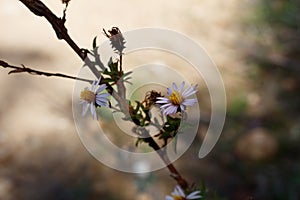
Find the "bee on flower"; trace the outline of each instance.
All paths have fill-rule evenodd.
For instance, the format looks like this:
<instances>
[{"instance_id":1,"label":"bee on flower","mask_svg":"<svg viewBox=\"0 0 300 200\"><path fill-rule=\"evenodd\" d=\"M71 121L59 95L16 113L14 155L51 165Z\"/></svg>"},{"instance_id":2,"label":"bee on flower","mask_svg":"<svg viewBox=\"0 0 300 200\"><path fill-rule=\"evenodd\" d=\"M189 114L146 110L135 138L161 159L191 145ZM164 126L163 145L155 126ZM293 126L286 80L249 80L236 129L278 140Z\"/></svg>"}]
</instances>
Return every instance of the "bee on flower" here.
<instances>
[{"instance_id":1,"label":"bee on flower","mask_svg":"<svg viewBox=\"0 0 300 200\"><path fill-rule=\"evenodd\" d=\"M165 115L172 115L177 113L177 112L186 110L187 105L188 106L192 106L197 102L197 98L191 98L189 99L188 97L198 92L198 90L196 90L197 85L188 87L184 90L183 89L185 85L184 81L180 84L179 88L174 82L173 85L173 89L169 88L167 88L167 93L168 97L157 97L157 99L156 103L160 104L164 104L160 107Z\"/></svg>"},{"instance_id":2,"label":"bee on flower","mask_svg":"<svg viewBox=\"0 0 300 200\"><path fill-rule=\"evenodd\" d=\"M187 195L184 192L181 187L177 185L174 190L171 194L171 196L167 195L165 199L166 200L191 200L198 199L202 198L202 196L198 194L202 193L199 191L195 191Z\"/></svg>"},{"instance_id":3,"label":"bee on flower","mask_svg":"<svg viewBox=\"0 0 300 200\"><path fill-rule=\"evenodd\" d=\"M108 107L109 103L107 102L109 102L108 98L110 95L109 93L105 93L103 92L106 88L107 86L104 84L99 85L100 81L101 81L101 77L97 80L99 81L93 81L91 88L90 90L87 86L81 93L80 96L81 101L79 103L83 105L83 109L82 116L85 116L90 107L90 109L93 119L97 119L98 121L98 116L96 111L96 107L99 106L103 106Z\"/></svg>"}]
</instances>

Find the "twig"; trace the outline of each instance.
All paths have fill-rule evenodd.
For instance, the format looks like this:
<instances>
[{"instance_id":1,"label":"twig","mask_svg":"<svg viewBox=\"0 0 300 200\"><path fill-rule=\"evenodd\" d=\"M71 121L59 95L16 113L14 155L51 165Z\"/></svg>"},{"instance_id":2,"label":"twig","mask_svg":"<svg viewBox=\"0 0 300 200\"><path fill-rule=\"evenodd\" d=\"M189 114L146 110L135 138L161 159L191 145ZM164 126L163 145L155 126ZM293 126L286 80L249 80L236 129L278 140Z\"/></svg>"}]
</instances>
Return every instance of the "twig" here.
<instances>
[{"instance_id":1,"label":"twig","mask_svg":"<svg viewBox=\"0 0 300 200\"><path fill-rule=\"evenodd\" d=\"M57 17L46 5L39 0L20 0L28 9L36 15L41 17L45 17L47 20L52 26L55 32L58 39L66 41L71 48L72 48L74 52L76 52L79 57L88 65L91 70L97 77L101 76L100 72L92 65L90 60L87 58L87 54L88 50L80 48L79 47L71 38L68 33L68 31L66 27L65 26L65 17L61 18Z\"/></svg>"},{"instance_id":2,"label":"twig","mask_svg":"<svg viewBox=\"0 0 300 200\"><path fill-rule=\"evenodd\" d=\"M14 66L9 64L2 60L0 60L0 66L2 66L4 68L9 68L13 69L7 74L18 73L28 73L32 75L37 75L51 77L56 77L65 78L69 79L78 80L91 83L94 81L86 79L67 75L60 73L53 73L36 70L26 67L23 64L22 67Z\"/></svg>"},{"instance_id":3,"label":"twig","mask_svg":"<svg viewBox=\"0 0 300 200\"><path fill-rule=\"evenodd\" d=\"M95 67L87 56L87 54L88 50L81 48L73 41L69 35L64 23L66 23L62 19L57 17L48 7L39 0L18 0L20 1L32 12L36 15L41 17L45 17L47 20L52 26L59 40L63 40L67 42L68 44L73 50L85 63L90 69L96 77L103 77L100 73ZM119 104L121 109L124 110L128 110L128 102L123 100L117 92L114 92L114 90L111 85L107 83L107 88L108 92L112 94L112 95L116 100ZM100 80L104 80L103 78Z\"/></svg>"},{"instance_id":4,"label":"twig","mask_svg":"<svg viewBox=\"0 0 300 200\"><path fill-rule=\"evenodd\" d=\"M161 148L151 136L152 135L148 135L148 136L144 141L151 147L156 151L165 164L167 164L167 167L171 174L171 177L174 178L181 187L181 188L185 190L188 189L189 185L187 182L181 175L175 167L170 161L168 157L165 153L161 151Z\"/></svg>"}]
</instances>

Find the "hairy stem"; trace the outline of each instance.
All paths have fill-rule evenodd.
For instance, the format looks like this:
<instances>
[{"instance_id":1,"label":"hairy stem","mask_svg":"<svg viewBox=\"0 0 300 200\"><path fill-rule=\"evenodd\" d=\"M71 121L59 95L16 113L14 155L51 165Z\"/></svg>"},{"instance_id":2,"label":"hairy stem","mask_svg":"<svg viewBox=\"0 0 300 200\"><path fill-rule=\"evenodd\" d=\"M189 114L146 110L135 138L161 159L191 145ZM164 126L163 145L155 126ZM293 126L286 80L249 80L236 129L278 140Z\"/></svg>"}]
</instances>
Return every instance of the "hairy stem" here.
<instances>
[{"instance_id":1,"label":"hairy stem","mask_svg":"<svg viewBox=\"0 0 300 200\"><path fill-rule=\"evenodd\" d=\"M120 53L119 62L119 74L120 78L118 82L117 83L117 87L119 95L124 99L126 98L126 89L124 84L123 77L121 77L122 75L121 73L123 72L122 65L123 61L121 60L123 60L122 53Z\"/></svg>"}]
</instances>

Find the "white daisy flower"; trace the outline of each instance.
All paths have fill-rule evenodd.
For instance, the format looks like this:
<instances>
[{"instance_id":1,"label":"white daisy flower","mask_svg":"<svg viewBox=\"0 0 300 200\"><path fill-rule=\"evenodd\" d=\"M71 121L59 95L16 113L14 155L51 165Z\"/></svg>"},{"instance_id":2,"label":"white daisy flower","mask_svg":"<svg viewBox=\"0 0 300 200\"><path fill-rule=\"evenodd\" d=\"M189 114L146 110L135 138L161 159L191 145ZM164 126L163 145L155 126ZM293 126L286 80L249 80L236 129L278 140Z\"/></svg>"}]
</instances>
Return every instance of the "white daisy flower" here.
<instances>
[{"instance_id":1,"label":"white daisy flower","mask_svg":"<svg viewBox=\"0 0 300 200\"><path fill-rule=\"evenodd\" d=\"M98 87L101 79L101 76L97 82L96 81L96 80L92 82L91 90L87 87L81 92L80 96L81 102L79 102L83 105L83 109L82 116L85 116L90 106L90 110L93 117L93 119L97 119L98 121L98 116L96 110L96 106L108 106L108 97L111 95L107 93L102 93L103 90L106 89L107 86L104 84L102 84Z\"/></svg>"},{"instance_id":2,"label":"white daisy flower","mask_svg":"<svg viewBox=\"0 0 300 200\"><path fill-rule=\"evenodd\" d=\"M167 92L168 98L164 97L158 97L156 103L160 104L164 104L160 107L162 109L164 114L169 115L176 114L179 110L183 112L186 108L186 106L192 106L197 102L197 98L188 99L187 97L188 97L196 93L199 90L196 90L197 85L188 87L183 92L183 89L185 84L184 80L179 87L174 83L173 84L173 89L169 88L168 87Z\"/></svg>"},{"instance_id":3,"label":"white daisy flower","mask_svg":"<svg viewBox=\"0 0 300 200\"><path fill-rule=\"evenodd\" d=\"M191 193L188 195L185 194L183 190L182 190L180 186L176 186L174 190L171 194L171 196L167 195L165 199L166 200L188 200L199 199L203 197L200 195L199 196L200 192L201 191L195 191Z\"/></svg>"}]
</instances>

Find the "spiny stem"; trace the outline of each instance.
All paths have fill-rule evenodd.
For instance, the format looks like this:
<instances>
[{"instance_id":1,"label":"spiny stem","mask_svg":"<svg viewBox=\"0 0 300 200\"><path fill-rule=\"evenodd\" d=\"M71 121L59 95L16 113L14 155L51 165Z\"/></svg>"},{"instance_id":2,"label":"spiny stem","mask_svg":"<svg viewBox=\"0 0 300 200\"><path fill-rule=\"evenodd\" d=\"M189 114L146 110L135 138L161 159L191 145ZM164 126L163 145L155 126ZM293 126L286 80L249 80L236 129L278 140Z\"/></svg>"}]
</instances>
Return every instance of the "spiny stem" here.
<instances>
[{"instance_id":1,"label":"spiny stem","mask_svg":"<svg viewBox=\"0 0 300 200\"><path fill-rule=\"evenodd\" d=\"M121 78L122 74L123 71L122 66L123 61L122 63L123 56L122 58L122 53L120 53L119 68L120 66L119 74L120 78L118 82L117 83L118 92L120 96L124 99L126 98L126 89L124 83L123 78L122 76Z\"/></svg>"}]
</instances>

